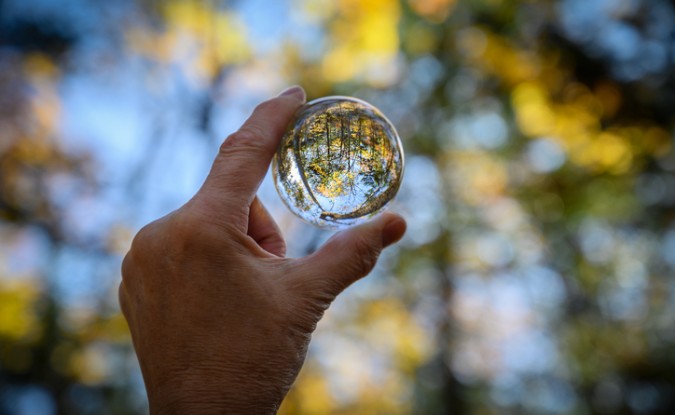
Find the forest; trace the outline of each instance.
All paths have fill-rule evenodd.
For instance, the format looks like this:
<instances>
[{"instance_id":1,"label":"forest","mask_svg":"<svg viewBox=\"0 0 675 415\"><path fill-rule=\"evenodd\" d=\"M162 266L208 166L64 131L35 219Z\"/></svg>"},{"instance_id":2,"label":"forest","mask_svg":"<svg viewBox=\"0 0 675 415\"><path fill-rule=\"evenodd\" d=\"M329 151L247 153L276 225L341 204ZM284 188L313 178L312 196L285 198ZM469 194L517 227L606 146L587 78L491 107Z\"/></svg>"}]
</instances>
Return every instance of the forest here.
<instances>
[{"instance_id":1,"label":"forest","mask_svg":"<svg viewBox=\"0 0 675 415\"><path fill-rule=\"evenodd\" d=\"M223 139L238 128L258 103L293 84L303 85L310 100L333 95L351 96L373 104L396 127L405 156L405 171L397 178L401 157L369 118L331 113L293 127L306 129L297 148L285 140L286 156L275 161L290 200L278 196L271 173L257 194L286 236L289 257L310 254L333 234L299 220L284 206L296 200L331 217L354 214L345 207L378 205L386 184L401 179L396 197L386 208L404 215L409 225L403 241L386 251L371 275L348 288L326 313L314 335L305 365L279 414L578 415L674 414L675 402L675 2L668 0L193 0L127 0L100 2L81 0L0 0L0 415L147 414L143 382L117 298L121 262L135 233L144 225L180 207L200 187ZM300 160L308 167L302 176L291 164ZM331 111L351 112L344 104Z\"/></svg>"},{"instance_id":2,"label":"forest","mask_svg":"<svg viewBox=\"0 0 675 415\"><path fill-rule=\"evenodd\" d=\"M394 127L374 108L362 102L328 98L315 103L310 103L306 109L302 110L283 137L275 161L275 183L283 200L302 218L310 217L309 223L349 225L359 218L371 216L388 203L398 190L403 172L403 156L400 142Z\"/></svg>"}]
</instances>

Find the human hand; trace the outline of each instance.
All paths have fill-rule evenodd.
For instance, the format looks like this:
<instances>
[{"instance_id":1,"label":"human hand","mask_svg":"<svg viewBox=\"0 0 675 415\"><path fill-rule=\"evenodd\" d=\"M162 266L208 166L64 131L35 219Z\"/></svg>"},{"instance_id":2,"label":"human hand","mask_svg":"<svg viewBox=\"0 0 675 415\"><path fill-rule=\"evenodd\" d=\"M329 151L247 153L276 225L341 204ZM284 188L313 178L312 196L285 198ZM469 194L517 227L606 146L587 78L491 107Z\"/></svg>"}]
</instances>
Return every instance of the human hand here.
<instances>
[{"instance_id":1,"label":"human hand","mask_svg":"<svg viewBox=\"0 0 675 415\"><path fill-rule=\"evenodd\" d=\"M119 289L120 304L128 323L145 382L151 414L274 414L303 365L312 332L325 311L338 294L373 268L382 249L400 239L405 231L405 222L400 216L387 212L368 223L338 233L314 254L298 259L285 258L285 244L277 226L256 195L285 127L295 111L305 100L304 90L297 86L259 105L243 126L223 143L203 186L193 198L176 211L144 227L136 236L122 266L123 280Z\"/></svg>"}]
</instances>

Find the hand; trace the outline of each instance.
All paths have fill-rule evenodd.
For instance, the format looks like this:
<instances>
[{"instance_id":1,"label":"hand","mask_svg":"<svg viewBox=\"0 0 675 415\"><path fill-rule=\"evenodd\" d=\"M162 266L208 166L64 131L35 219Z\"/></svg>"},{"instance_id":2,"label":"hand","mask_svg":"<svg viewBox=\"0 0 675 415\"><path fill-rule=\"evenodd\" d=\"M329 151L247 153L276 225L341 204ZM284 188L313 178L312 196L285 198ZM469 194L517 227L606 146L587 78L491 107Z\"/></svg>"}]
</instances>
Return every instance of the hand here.
<instances>
[{"instance_id":1,"label":"hand","mask_svg":"<svg viewBox=\"0 0 675 415\"><path fill-rule=\"evenodd\" d=\"M314 254L298 259L285 258L285 244L277 226L256 195L284 129L295 111L305 100L304 90L294 87L258 106L243 126L223 143L205 182L196 195L181 208L143 228L136 236L122 266L123 280L119 289L120 304L128 323L145 382L151 414L274 414L294 381L304 361L311 335L324 312L339 293L352 283L370 272L383 248L399 240L405 231L405 221L397 215L386 213L366 224L338 233Z\"/></svg>"}]
</instances>

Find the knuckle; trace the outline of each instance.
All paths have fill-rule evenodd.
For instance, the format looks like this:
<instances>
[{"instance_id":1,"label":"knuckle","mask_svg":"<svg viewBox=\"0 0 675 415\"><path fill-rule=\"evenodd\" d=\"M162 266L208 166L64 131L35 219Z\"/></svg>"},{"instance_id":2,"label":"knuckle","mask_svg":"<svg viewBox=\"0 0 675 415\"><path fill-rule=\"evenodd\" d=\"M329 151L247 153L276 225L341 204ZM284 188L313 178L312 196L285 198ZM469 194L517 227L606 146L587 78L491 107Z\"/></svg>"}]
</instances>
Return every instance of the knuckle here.
<instances>
[{"instance_id":1,"label":"knuckle","mask_svg":"<svg viewBox=\"0 0 675 415\"><path fill-rule=\"evenodd\" d=\"M128 256L142 250L154 239L153 235L155 234L155 221L145 225L137 232L132 241L130 250Z\"/></svg>"},{"instance_id":2,"label":"knuckle","mask_svg":"<svg viewBox=\"0 0 675 415\"><path fill-rule=\"evenodd\" d=\"M190 238L197 226L194 221L182 219L183 215L177 215L175 213L148 224L139 230L133 239L129 250L122 261L121 271L123 280L129 283L143 275L146 270L151 270L162 265L162 261L168 256L180 250L186 245L190 244Z\"/></svg>"},{"instance_id":3,"label":"knuckle","mask_svg":"<svg viewBox=\"0 0 675 415\"><path fill-rule=\"evenodd\" d=\"M254 110L254 113L262 113L260 112L266 113L270 112L276 109L277 107L276 101L272 99L273 100L267 100L257 104Z\"/></svg>"},{"instance_id":4,"label":"knuckle","mask_svg":"<svg viewBox=\"0 0 675 415\"><path fill-rule=\"evenodd\" d=\"M123 278L127 278L132 274L138 263L138 258L142 258L148 249L150 249L154 239L154 223L150 223L141 228L136 234L133 239L129 250L122 261L122 274Z\"/></svg>"},{"instance_id":5,"label":"knuckle","mask_svg":"<svg viewBox=\"0 0 675 415\"><path fill-rule=\"evenodd\" d=\"M131 251L129 251L125 256L123 259L121 267L121 274L123 279L127 279L132 273L133 266L132 262L133 260L131 256Z\"/></svg>"},{"instance_id":6,"label":"knuckle","mask_svg":"<svg viewBox=\"0 0 675 415\"><path fill-rule=\"evenodd\" d=\"M170 220L166 223L160 239L154 242L160 244L159 248L164 254L164 260L174 260L179 262L190 255L189 251L193 248L198 248L200 232L198 230L204 226L194 215L184 214L172 216Z\"/></svg>"},{"instance_id":7,"label":"knuckle","mask_svg":"<svg viewBox=\"0 0 675 415\"><path fill-rule=\"evenodd\" d=\"M187 209L175 212L162 224L163 228L161 232L153 242L155 253L161 252L162 266L180 267L195 258L207 255L216 255L216 250L221 258L232 254L237 245L231 237L238 233L232 224L219 222L200 211Z\"/></svg>"},{"instance_id":8,"label":"knuckle","mask_svg":"<svg viewBox=\"0 0 675 415\"><path fill-rule=\"evenodd\" d=\"M230 153L233 148L237 148L251 141L255 141L255 138L250 130L240 129L233 133L228 136L220 146L220 153Z\"/></svg>"},{"instance_id":9,"label":"knuckle","mask_svg":"<svg viewBox=\"0 0 675 415\"><path fill-rule=\"evenodd\" d=\"M221 154L230 155L234 151L242 149L255 149L266 148L265 144L266 142L265 138L266 136L265 131L256 125L248 124L243 126L237 131L229 135L225 141L221 144L220 151Z\"/></svg>"}]
</instances>

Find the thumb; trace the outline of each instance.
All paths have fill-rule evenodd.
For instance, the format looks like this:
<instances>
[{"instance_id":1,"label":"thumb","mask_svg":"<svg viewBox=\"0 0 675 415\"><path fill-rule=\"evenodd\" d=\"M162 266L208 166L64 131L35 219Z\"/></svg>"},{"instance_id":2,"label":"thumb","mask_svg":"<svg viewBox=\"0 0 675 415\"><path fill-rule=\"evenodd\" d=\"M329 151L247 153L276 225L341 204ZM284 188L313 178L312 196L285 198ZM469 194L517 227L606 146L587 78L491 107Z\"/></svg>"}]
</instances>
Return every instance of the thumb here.
<instances>
[{"instance_id":1,"label":"thumb","mask_svg":"<svg viewBox=\"0 0 675 415\"><path fill-rule=\"evenodd\" d=\"M223 143L203 186L198 193L199 199L208 201L213 207L215 218L236 213L238 219L248 208L254 200L256 192L267 171L285 129L295 112L305 101L305 92L301 87L297 86L285 90L279 95L258 105L240 129L228 137ZM245 220L240 226L245 227Z\"/></svg>"},{"instance_id":2,"label":"thumb","mask_svg":"<svg viewBox=\"0 0 675 415\"><path fill-rule=\"evenodd\" d=\"M314 254L304 259L304 272L300 273L305 281L301 285L311 289L320 289L322 296L333 298L354 282L368 274L376 264L382 249L400 240L406 229L406 221L400 216L393 213L385 213L375 220L349 229L336 234Z\"/></svg>"}]
</instances>

